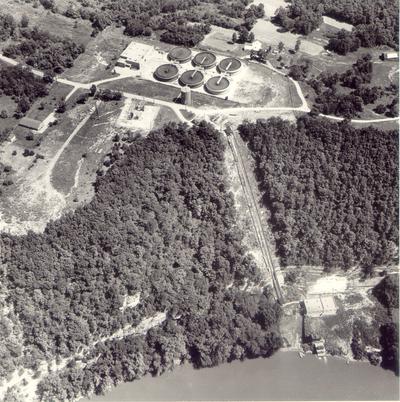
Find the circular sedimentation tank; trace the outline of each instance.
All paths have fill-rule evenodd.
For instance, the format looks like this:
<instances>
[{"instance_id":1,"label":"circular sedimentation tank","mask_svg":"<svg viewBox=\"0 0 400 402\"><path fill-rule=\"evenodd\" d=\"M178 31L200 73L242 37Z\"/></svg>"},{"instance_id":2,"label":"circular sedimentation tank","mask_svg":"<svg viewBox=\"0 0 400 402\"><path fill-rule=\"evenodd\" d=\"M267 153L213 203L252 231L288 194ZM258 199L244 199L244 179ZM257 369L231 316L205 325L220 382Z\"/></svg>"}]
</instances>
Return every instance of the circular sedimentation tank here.
<instances>
[{"instance_id":1,"label":"circular sedimentation tank","mask_svg":"<svg viewBox=\"0 0 400 402\"><path fill-rule=\"evenodd\" d=\"M212 94L220 94L224 92L229 88L230 82L228 78L221 76L216 76L209 79L206 84L205 87L208 92Z\"/></svg>"},{"instance_id":2,"label":"circular sedimentation tank","mask_svg":"<svg viewBox=\"0 0 400 402\"><path fill-rule=\"evenodd\" d=\"M213 68L216 64L216 56L212 52L206 51L204 51L199 53L194 57L192 61L195 66L197 67L201 67L205 69Z\"/></svg>"},{"instance_id":3,"label":"circular sedimentation tank","mask_svg":"<svg viewBox=\"0 0 400 402\"><path fill-rule=\"evenodd\" d=\"M242 65L242 62L238 59L233 57L229 57L224 59L218 64L218 70L222 73L233 74L237 73L240 69Z\"/></svg>"},{"instance_id":4,"label":"circular sedimentation tank","mask_svg":"<svg viewBox=\"0 0 400 402\"><path fill-rule=\"evenodd\" d=\"M159 66L156 70L154 74L157 79L161 81L168 82L177 79L178 75L178 69L175 65L171 64L166 64Z\"/></svg>"},{"instance_id":5,"label":"circular sedimentation tank","mask_svg":"<svg viewBox=\"0 0 400 402\"><path fill-rule=\"evenodd\" d=\"M188 70L182 74L179 80L181 84L190 88L195 88L199 87L203 84L204 80L204 75L201 71L197 70Z\"/></svg>"},{"instance_id":6,"label":"circular sedimentation tank","mask_svg":"<svg viewBox=\"0 0 400 402\"><path fill-rule=\"evenodd\" d=\"M192 55L192 51L188 48L182 47L176 47L171 50L168 54L168 58L173 61L180 63L184 63L190 60Z\"/></svg>"}]
</instances>

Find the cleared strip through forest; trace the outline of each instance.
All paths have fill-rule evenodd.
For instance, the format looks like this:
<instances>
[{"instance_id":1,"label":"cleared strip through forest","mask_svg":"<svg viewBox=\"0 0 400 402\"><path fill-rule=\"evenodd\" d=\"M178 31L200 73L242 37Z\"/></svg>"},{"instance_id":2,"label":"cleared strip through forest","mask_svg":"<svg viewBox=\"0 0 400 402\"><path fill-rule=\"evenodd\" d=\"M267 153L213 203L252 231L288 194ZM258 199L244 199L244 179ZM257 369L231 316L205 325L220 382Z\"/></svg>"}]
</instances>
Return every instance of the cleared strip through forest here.
<instances>
[{"instance_id":1,"label":"cleared strip through forest","mask_svg":"<svg viewBox=\"0 0 400 402\"><path fill-rule=\"evenodd\" d=\"M281 303L283 303L283 297L282 292L276 273L276 269L274 265L269 247L263 231L263 227L261 215L257 201L252 189L252 188L240 150L237 144L237 132L232 130L231 135L227 135L228 144L231 148L245 196L250 213L254 228L257 241L259 245L264 263L264 267L260 267L261 270L268 279L271 278L277 299Z\"/></svg>"}]
</instances>

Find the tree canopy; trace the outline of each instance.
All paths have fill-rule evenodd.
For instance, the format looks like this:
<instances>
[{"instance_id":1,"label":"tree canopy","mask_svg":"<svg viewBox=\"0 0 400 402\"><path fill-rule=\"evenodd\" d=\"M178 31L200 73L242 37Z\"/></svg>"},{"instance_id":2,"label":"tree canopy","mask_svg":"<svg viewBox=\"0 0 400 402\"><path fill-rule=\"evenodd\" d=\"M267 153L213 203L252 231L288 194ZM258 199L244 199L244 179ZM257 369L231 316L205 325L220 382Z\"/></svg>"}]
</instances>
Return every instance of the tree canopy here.
<instances>
[{"instance_id":1,"label":"tree canopy","mask_svg":"<svg viewBox=\"0 0 400 402\"><path fill-rule=\"evenodd\" d=\"M398 153L398 131L381 131L372 127L356 129L346 122L334 123L324 119L305 116L294 124L279 118L273 118L253 124L244 122L238 129L252 152L256 162L256 173L264 195L264 202L271 212L271 223L274 233L278 252L284 264L323 265L327 268L335 267L348 268L355 265L368 266L385 263L395 258L398 239L398 171L397 167Z\"/></svg>"},{"instance_id":2,"label":"tree canopy","mask_svg":"<svg viewBox=\"0 0 400 402\"><path fill-rule=\"evenodd\" d=\"M260 272L242 245L242 235L237 227L232 195L228 192L224 178L224 147L219 134L205 122L193 127L171 124L127 145L116 145L112 152L114 164L96 182L94 199L87 205L49 224L43 234L30 234L20 237L3 234L0 238L2 251L1 282L7 289L7 304L12 307L8 319L21 329L24 348L16 350L14 345L4 342L10 349L0 363L0 374L4 376L16 367L37 368L40 361L73 356L79 351L88 348L84 361L90 363L78 369L73 362L63 371L47 377L40 386L40 394L45 400L74 398L80 393L101 392L110 384L139 378L146 372L158 374L174 366L176 361L189 360L198 367L211 366L235 359L270 355L282 344L277 325L280 315L280 308L273 298L270 288L250 292L245 290L246 283L259 284ZM166 321L143 336L128 336L122 339L93 343L128 325L134 325L158 312L167 312ZM122 309L124 297L139 294L140 304L133 308Z\"/></svg>"}]
</instances>

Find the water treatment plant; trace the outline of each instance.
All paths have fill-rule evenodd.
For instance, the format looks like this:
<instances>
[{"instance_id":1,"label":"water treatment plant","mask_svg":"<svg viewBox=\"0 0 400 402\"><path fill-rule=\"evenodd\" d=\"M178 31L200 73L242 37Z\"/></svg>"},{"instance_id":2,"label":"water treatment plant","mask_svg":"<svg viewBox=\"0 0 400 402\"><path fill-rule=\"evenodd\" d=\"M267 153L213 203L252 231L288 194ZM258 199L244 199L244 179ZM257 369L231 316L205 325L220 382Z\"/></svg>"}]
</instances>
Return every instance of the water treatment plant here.
<instances>
[{"instance_id":1,"label":"water treatment plant","mask_svg":"<svg viewBox=\"0 0 400 402\"><path fill-rule=\"evenodd\" d=\"M197 88L203 85L204 81L204 75L201 71L197 70L189 70L185 72L180 76L179 80L180 84L184 86L188 86L190 88Z\"/></svg>"},{"instance_id":2,"label":"water treatment plant","mask_svg":"<svg viewBox=\"0 0 400 402\"><path fill-rule=\"evenodd\" d=\"M229 79L223 76L216 76L211 78L210 78L205 85L206 90L207 90L210 94L217 95L224 93L228 88L230 84L230 83Z\"/></svg>"},{"instance_id":3,"label":"water treatment plant","mask_svg":"<svg viewBox=\"0 0 400 402\"><path fill-rule=\"evenodd\" d=\"M209 69L215 66L216 64L216 56L214 53L207 51L206 51L198 53L193 59L192 62L195 67L200 67L205 69Z\"/></svg>"},{"instance_id":4,"label":"water treatment plant","mask_svg":"<svg viewBox=\"0 0 400 402\"><path fill-rule=\"evenodd\" d=\"M171 50L168 54L168 59L175 62L180 63L184 63L188 62L191 58L192 57L192 53L191 49L183 47L176 47Z\"/></svg>"},{"instance_id":5,"label":"water treatment plant","mask_svg":"<svg viewBox=\"0 0 400 402\"><path fill-rule=\"evenodd\" d=\"M166 64L159 66L154 73L154 76L160 81L166 82L170 82L175 80L178 78L178 74L179 70L178 69L175 65L171 64Z\"/></svg>"},{"instance_id":6,"label":"water treatment plant","mask_svg":"<svg viewBox=\"0 0 400 402\"><path fill-rule=\"evenodd\" d=\"M223 59L218 65L218 68L219 72L228 74L230 75L235 74L239 71L242 66L242 62L237 58L231 57Z\"/></svg>"},{"instance_id":7,"label":"water treatment plant","mask_svg":"<svg viewBox=\"0 0 400 402\"><path fill-rule=\"evenodd\" d=\"M155 70L152 77L161 82L168 83L173 83L173 85L179 85L189 90L194 89L201 90L211 95L218 96L226 94L233 84L231 76L239 72L242 67L242 63L239 58L231 57L222 57L210 51L201 51L193 54L191 49L184 47L175 47L170 50L167 55L168 62L164 64L160 64ZM187 68L189 61L194 68Z\"/></svg>"}]
</instances>

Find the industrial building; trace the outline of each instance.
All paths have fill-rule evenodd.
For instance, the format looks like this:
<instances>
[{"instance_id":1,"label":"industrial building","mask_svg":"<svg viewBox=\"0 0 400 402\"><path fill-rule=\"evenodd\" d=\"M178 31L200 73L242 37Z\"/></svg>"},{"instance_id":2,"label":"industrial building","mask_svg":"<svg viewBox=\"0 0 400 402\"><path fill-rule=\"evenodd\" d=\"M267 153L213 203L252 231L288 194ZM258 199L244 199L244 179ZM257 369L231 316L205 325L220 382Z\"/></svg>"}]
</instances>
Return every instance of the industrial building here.
<instances>
[{"instance_id":1,"label":"industrial building","mask_svg":"<svg viewBox=\"0 0 400 402\"><path fill-rule=\"evenodd\" d=\"M148 54L152 51L152 46L140 43L135 42L131 42L121 54L119 58L116 63L116 67L134 69L139 70L146 63Z\"/></svg>"},{"instance_id":2,"label":"industrial building","mask_svg":"<svg viewBox=\"0 0 400 402\"><path fill-rule=\"evenodd\" d=\"M311 298L303 300L304 308L304 314L308 316L313 318L327 316L336 314L337 308L334 300L332 296L319 296Z\"/></svg>"},{"instance_id":3,"label":"industrial building","mask_svg":"<svg viewBox=\"0 0 400 402\"><path fill-rule=\"evenodd\" d=\"M397 52L384 52L383 54L382 52L381 59L384 60L390 60L394 61L399 59L399 57Z\"/></svg>"},{"instance_id":4,"label":"industrial building","mask_svg":"<svg viewBox=\"0 0 400 402\"><path fill-rule=\"evenodd\" d=\"M19 122L19 126L20 126L31 129L37 131L39 131L42 127L43 122L38 120L27 117L23 117Z\"/></svg>"}]
</instances>

